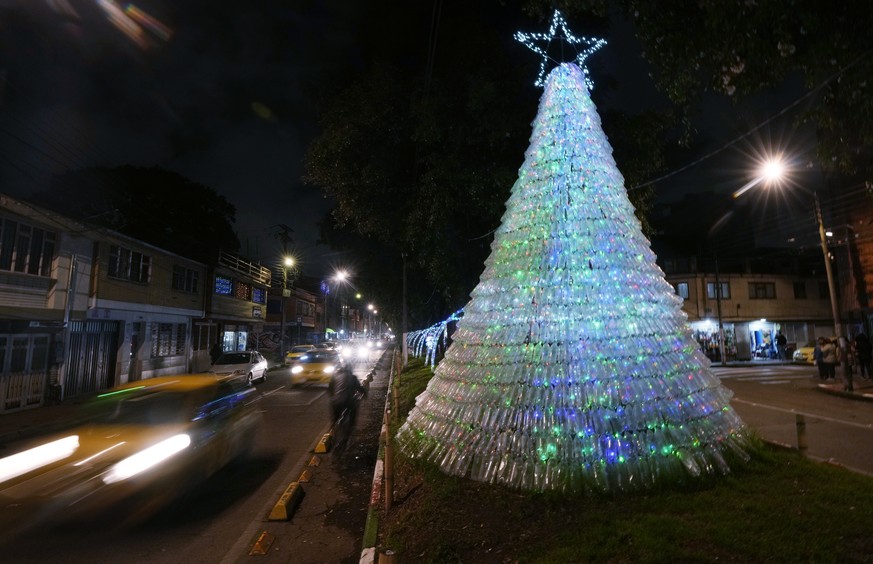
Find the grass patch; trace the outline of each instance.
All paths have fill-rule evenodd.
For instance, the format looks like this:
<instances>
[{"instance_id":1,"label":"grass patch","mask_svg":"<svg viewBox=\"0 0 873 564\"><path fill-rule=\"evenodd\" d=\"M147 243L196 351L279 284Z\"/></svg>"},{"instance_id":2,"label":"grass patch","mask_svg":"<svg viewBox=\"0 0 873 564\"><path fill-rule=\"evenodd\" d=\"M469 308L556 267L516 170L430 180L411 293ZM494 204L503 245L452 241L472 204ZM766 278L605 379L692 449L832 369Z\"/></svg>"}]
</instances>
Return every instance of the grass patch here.
<instances>
[{"instance_id":1,"label":"grass patch","mask_svg":"<svg viewBox=\"0 0 873 564\"><path fill-rule=\"evenodd\" d=\"M523 492L444 475L432 465L395 455L395 502L390 514L380 516L380 546L396 550L406 562L711 562L873 562L873 478L800 458L796 453L762 445L753 451L750 463L736 467L731 474L646 493L594 496ZM399 414L407 413L433 373L422 362L411 361L400 379Z\"/></svg>"}]
</instances>

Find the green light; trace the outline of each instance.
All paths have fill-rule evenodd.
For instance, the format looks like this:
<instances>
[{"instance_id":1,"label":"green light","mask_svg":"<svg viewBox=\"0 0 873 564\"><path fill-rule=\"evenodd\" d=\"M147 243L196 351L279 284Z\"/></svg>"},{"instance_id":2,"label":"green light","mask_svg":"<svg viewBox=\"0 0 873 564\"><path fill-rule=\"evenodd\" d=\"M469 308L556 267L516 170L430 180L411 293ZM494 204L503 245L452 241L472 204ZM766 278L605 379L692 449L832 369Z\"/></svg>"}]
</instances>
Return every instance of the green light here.
<instances>
[{"instance_id":1,"label":"green light","mask_svg":"<svg viewBox=\"0 0 873 564\"><path fill-rule=\"evenodd\" d=\"M101 398L118 395L127 393L142 389L143 389L147 386L142 385L138 386L101 394L98 395L97 398Z\"/></svg>"}]
</instances>

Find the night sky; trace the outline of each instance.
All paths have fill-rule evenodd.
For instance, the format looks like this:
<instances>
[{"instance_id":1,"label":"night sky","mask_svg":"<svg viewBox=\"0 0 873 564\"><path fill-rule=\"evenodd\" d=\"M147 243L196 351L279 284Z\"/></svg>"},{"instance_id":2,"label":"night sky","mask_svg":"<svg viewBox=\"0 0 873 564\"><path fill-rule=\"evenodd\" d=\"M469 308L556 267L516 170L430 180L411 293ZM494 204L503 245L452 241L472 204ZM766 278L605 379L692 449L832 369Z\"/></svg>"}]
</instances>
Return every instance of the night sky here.
<instances>
[{"instance_id":1,"label":"night sky","mask_svg":"<svg viewBox=\"0 0 873 564\"><path fill-rule=\"evenodd\" d=\"M367 65L367 45L390 41L394 30L374 24L373 6L360 0L227 2L144 0L131 5L97 0L0 0L0 190L15 196L46 188L50 175L87 166L157 166L173 170L220 193L238 208L236 226L243 254L268 264L281 250L273 226L283 223L294 229L294 249L308 274L317 276L347 258L317 244L316 222L331 205L314 188L301 184L302 160L307 144L317 133L317 102L347 83ZM610 25L609 44L592 58L590 65L595 82L609 74L606 104L631 111L659 107L667 102L654 89L629 24L616 19ZM714 131L706 151L724 142L746 125L733 108L714 100L704 126ZM491 2L496 13L493 21L486 20L481 9L482 25L500 26L509 39L515 30L544 31L549 26ZM494 46L494 64L511 64L518 58L534 66L537 56L509 40ZM681 174L665 183L672 195L700 188L700 181ZM421 50L407 55L426 65L429 22L417 20L408 25L421 27ZM446 15L439 33L452 34L450 14ZM742 184L730 169L724 182ZM571 30L584 35L577 22L570 21ZM534 75L518 87L533 88ZM537 107L529 108L532 121Z\"/></svg>"}]
</instances>

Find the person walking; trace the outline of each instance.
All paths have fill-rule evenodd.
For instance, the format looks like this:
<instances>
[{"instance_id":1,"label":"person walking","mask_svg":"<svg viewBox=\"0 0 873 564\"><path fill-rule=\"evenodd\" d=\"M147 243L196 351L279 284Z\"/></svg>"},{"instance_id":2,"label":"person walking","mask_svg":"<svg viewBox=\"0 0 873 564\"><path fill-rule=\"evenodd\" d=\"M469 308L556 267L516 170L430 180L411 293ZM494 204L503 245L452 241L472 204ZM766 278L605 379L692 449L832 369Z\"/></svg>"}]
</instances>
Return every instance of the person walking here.
<instances>
[{"instance_id":1,"label":"person walking","mask_svg":"<svg viewBox=\"0 0 873 564\"><path fill-rule=\"evenodd\" d=\"M822 363L824 367L825 379L830 380L835 380L837 359L837 348L831 339L822 339L823 342L821 346Z\"/></svg>"},{"instance_id":2,"label":"person walking","mask_svg":"<svg viewBox=\"0 0 873 564\"><path fill-rule=\"evenodd\" d=\"M865 333L857 333L854 339L854 344L856 360L859 367L859 373L862 378L869 380L871 377L871 372L873 360L873 344Z\"/></svg>"},{"instance_id":3,"label":"person walking","mask_svg":"<svg viewBox=\"0 0 873 564\"><path fill-rule=\"evenodd\" d=\"M778 332L775 340L776 344L778 359L782 361L786 360L786 352L787 340L785 336L780 332Z\"/></svg>"},{"instance_id":4,"label":"person walking","mask_svg":"<svg viewBox=\"0 0 873 564\"><path fill-rule=\"evenodd\" d=\"M813 355L814 363L818 369L819 379L823 381L826 380L827 376L823 360L822 347L824 343L824 338L820 337L817 341L815 347L813 351Z\"/></svg>"},{"instance_id":5,"label":"person walking","mask_svg":"<svg viewBox=\"0 0 873 564\"><path fill-rule=\"evenodd\" d=\"M213 365L222 354L223 350L222 342L218 339L213 345L210 350L210 358Z\"/></svg>"}]
</instances>

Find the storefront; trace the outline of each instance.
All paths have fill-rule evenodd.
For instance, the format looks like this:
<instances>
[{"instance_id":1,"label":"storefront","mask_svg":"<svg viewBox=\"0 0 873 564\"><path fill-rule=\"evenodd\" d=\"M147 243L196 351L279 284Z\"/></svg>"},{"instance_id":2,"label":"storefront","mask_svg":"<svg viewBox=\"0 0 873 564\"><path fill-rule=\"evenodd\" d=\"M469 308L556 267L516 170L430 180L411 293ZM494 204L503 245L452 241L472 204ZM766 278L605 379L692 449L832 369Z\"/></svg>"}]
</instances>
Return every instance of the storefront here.
<instances>
[{"instance_id":1,"label":"storefront","mask_svg":"<svg viewBox=\"0 0 873 564\"><path fill-rule=\"evenodd\" d=\"M721 362L718 322L710 319L705 319L691 323L692 335L699 345L702 352L713 362ZM736 337L733 323L722 323L724 336L725 360L735 360L737 356Z\"/></svg>"}]
</instances>

